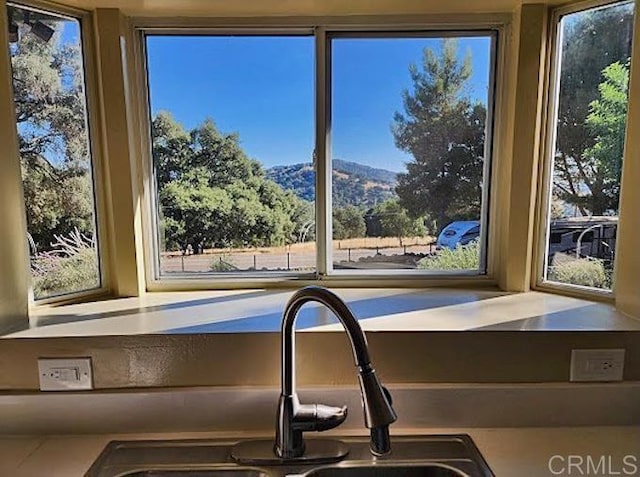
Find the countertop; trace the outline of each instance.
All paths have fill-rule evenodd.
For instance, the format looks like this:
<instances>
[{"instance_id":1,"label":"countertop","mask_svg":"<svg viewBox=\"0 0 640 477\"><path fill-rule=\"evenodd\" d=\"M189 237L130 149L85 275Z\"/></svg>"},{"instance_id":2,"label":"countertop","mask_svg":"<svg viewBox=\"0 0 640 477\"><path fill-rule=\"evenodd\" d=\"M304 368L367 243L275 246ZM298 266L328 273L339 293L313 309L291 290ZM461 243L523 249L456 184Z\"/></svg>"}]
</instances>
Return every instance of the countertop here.
<instances>
[{"instance_id":1,"label":"countertop","mask_svg":"<svg viewBox=\"0 0 640 477\"><path fill-rule=\"evenodd\" d=\"M624 427L513 428L431 429L395 429L392 434L403 434L468 433L473 439L497 477L533 477L581 475L640 475L640 426ZM174 433L170 434L117 434L33 437L29 436L11 437L0 437L0 475L15 477L67 477L82 476L110 440L222 437L214 433ZM603 456L603 466L596 472L587 473L587 457L597 464ZM581 474L576 466L569 472L568 464L570 455L575 466L582 459ZM553 460L549 469L549 460L555 456ZM633 470L633 462L638 467Z\"/></svg>"},{"instance_id":2,"label":"countertop","mask_svg":"<svg viewBox=\"0 0 640 477\"><path fill-rule=\"evenodd\" d=\"M360 322L363 331L405 331L536 330L540 331L577 330L640 330L640 321L620 313L613 305L541 292L509 293L487 289L472 290L454 289L364 288L360 289L334 288L334 292L344 299ZM14 338L164 334L279 332L283 310L293 290L237 290L232 291L168 292L151 292L135 298L122 298L60 306L38 306L31 310L30 326L26 329L5 335L1 338ZM297 330L314 331L332 331L340 328L333 315L322 306L312 303L301 310L296 323Z\"/></svg>"}]
</instances>

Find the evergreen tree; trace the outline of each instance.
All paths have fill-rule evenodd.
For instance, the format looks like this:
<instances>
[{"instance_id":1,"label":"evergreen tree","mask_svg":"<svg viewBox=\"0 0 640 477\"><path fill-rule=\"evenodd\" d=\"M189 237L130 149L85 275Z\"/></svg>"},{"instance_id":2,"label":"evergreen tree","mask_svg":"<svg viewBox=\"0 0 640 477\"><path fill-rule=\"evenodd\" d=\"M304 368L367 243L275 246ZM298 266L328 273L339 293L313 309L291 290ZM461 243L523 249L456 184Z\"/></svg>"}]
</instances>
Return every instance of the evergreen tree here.
<instances>
[{"instance_id":1,"label":"evergreen tree","mask_svg":"<svg viewBox=\"0 0 640 477\"><path fill-rule=\"evenodd\" d=\"M404 91L404 114L396 112L392 129L397 147L411 154L414 158L407 165L407 172L398 175L398 184L396 190L402 206L414 217L429 216L433 218L439 230L452 221L462 219L478 219L480 212L482 194L486 108L481 103L474 103L464 95L464 88L471 75L471 58L468 53L463 61L458 60L456 39L444 39L439 55L429 48L425 50L421 68L411 64L410 73L414 85L412 92Z\"/></svg>"}]
</instances>

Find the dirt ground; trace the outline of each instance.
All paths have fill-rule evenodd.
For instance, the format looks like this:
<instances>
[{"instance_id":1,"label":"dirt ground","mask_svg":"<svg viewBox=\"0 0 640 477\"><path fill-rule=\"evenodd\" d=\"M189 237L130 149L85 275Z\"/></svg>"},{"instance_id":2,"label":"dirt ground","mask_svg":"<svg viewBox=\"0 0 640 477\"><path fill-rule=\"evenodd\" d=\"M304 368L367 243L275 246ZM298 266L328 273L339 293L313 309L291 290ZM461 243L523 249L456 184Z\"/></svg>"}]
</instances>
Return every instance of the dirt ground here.
<instances>
[{"instance_id":1,"label":"dirt ground","mask_svg":"<svg viewBox=\"0 0 640 477\"><path fill-rule=\"evenodd\" d=\"M204 254L192 255L183 255L179 252L161 253L161 273L202 273L216 271L279 270L304 272L316 270L316 242L294 243L287 246L238 249L205 249ZM435 250L433 237L410 237L402 239L402 247L398 238L365 237L333 241L333 260L336 268L415 268L415 260Z\"/></svg>"}]
</instances>

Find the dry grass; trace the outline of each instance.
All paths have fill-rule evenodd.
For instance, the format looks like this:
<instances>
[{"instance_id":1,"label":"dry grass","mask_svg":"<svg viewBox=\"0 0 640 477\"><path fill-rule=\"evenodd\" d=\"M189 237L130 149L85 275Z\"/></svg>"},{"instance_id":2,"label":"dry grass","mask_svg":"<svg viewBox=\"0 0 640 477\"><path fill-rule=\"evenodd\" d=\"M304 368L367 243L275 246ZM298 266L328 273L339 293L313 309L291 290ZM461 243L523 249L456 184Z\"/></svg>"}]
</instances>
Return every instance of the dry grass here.
<instances>
[{"instance_id":1,"label":"dry grass","mask_svg":"<svg viewBox=\"0 0 640 477\"><path fill-rule=\"evenodd\" d=\"M306 242L302 243L297 243L285 246L273 247L241 248L205 249L204 255L235 254L267 254L293 252L293 253L310 252L315 252L316 248L316 242ZM333 248L338 250L355 249L369 249L399 247L400 243L399 239L395 237L364 237L341 240L333 240ZM435 238L430 236L422 236L420 237L406 237L402 239L402 243L407 246L424 245L434 242ZM163 252L161 255L165 257L179 256L183 254L179 252Z\"/></svg>"}]
</instances>

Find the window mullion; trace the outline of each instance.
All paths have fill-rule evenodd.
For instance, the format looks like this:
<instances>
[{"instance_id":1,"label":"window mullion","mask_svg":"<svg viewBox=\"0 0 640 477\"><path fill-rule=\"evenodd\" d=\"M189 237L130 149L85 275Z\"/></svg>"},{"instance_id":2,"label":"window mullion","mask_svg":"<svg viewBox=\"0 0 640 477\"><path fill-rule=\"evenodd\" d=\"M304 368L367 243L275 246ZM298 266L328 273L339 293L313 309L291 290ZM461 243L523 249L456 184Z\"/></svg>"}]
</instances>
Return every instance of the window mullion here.
<instances>
[{"instance_id":1,"label":"window mullion","mask_svg":"<svg viewBox=\"0 0 640 477\"><path fill-rule=\"evenodd\" d=\"M332 229L331 212L332 208L331 185L331 162L330 149L331 115L330 102L331 98L330 61L331 54L326 29L318 26L315 33L316 47L316 70L315 74L316 88L315 94L316 98L315 126L316 134L316 141L314 158L316 174L316 230L317 272L319 276L327 275L332 269Z\"/></svg>"}]
</instances>

